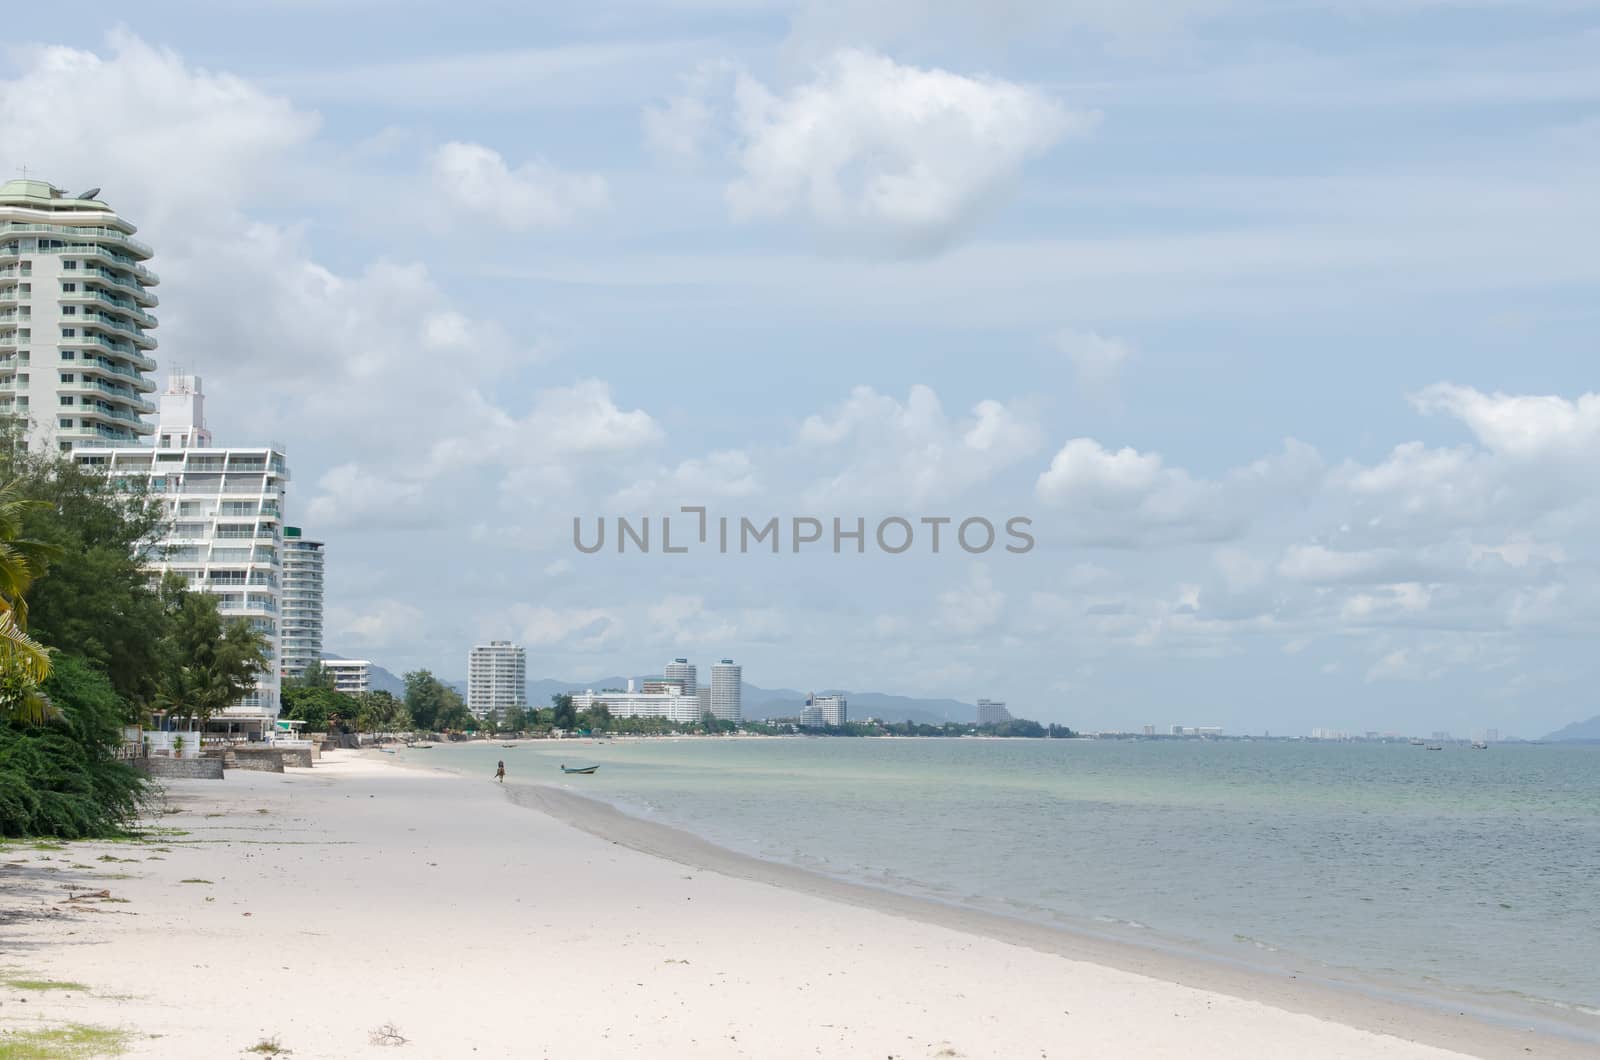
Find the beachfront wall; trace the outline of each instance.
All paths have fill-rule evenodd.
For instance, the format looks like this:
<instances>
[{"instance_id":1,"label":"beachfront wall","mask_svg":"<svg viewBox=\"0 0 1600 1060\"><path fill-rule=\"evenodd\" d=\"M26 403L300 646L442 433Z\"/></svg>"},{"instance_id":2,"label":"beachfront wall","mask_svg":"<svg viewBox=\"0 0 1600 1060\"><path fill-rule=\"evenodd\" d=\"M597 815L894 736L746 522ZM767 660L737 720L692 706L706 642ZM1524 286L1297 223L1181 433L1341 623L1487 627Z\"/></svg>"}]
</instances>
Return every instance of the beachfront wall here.
<instances>
[{"instance_id":1,"label":"beachfront wall","mask_svg":"<svg viewBox=\"0 0 1600 1060\"><path fill-rule=\"evenodd\" d=\"M148 776L155 779L199 779L220 780L224 778L224 763L220 757L174 758L164 757L137 757L129 760L132 765Z\"/></svg>"}]
</instances>

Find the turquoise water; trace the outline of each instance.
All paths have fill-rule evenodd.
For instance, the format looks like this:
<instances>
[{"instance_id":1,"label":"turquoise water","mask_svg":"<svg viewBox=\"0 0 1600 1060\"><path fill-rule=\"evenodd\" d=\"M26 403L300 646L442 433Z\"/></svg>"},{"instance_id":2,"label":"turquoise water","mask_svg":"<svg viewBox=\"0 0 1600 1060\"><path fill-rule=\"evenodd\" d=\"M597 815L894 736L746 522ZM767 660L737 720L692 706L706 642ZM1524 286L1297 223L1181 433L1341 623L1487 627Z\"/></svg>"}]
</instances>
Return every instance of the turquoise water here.
<instances>
[{"instance_id":1,"label":"turquoise water","mask_svg":"<svg viewBox=\"0 0 1600 1060\"><path fill-rule=\"evenodd\" d=\"M1485 752L1389 745L1158 741L1138 742L810 739L704 739L447 746L405 755L419 762L486 775L504 757L510 779L558 783L743 852L882 887L1119 937L1273 967L1289 967L1367 988L1416 995L1516 1018L1535 1017L1600 1041L1600 747L1498 745ZM560 762L603 765L594 777L561 777Z\"/></svg>"}]
</instances>

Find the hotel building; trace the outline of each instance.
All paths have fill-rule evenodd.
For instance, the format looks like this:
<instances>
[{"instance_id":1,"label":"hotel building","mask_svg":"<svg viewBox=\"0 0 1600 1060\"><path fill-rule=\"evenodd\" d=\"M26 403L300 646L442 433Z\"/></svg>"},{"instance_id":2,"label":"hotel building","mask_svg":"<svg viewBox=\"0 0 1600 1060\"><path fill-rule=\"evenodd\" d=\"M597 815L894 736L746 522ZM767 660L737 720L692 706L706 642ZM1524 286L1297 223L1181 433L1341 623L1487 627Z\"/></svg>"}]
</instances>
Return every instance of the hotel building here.
<instances>
[{"instance_id":1,"label":"hotel building","mask_svg":"<svg viewBox=\"0 0 1600 1060\"><path fill-rule=\"evenodd\" d=\"M469 653L467 706L474 716L481 718L493 711L504 713L514 707L526 707L526 665L524 648L509 641L496 641L474 646Z\"/></svg>"},{"instance_id":2,"label":"hotel building","mask_svg":"<svg viewBox=\"0 0 1600 1060\"><path fill-rule=\"evenodd\" d=\"M667 665L663 675L666 679L679 681L684 695L696 695L698 690L697 669L695 665L688 662L687 658L677 658Z\"/></svg>"},{"instance_id":3,"label":"hotel building","mask_svg":"<svg viewBox=\"0 0 1600 1060\"><path fill-rule=\"evenodd\" d=\"M369 660L346 659L325 659L320 661L322 670L332 677L334 690L351 695L358 695L370 690L371 664Z\"/></svg>"},{"instance_id":4,"label":"hotel building","mask_svg":"<svg viewBox=\"0 0 1600 1060\"><path fill-rule=\"evenodd\" d=\"M69 452L84 448L134 447L154 431L143 417L156 411L147 396L157 389L148 374L154 371L155 319L149 312L159 301L150 291L160 279L144 265L154 250L133 237L136 228L98 198L98 187L74 196L43 181L22 179L0 183L0 413L19 425L30 451Z\"/></svg>"},{"instance_id":5,"label":"hotel building","mask_svg":"<svg viewBox=\"0 0 1600 1060\"><path fill-rule=\"evenodd\" d=\"M268 639L268 663L253 692L213 717L209 730L259 739L271 732L280 704L282 545L282 513L289 474L283 451L270 447L211 448L212 436L205 426L201 380L195 376L174 375L161 398L157 448L77 448L72 457L79 466L106 473L114 483L125 488L142 487L163 505L171 522L167 534L145 558L146 568L160 576L170 571L183 577L190 589L215 596L223 619L242 618Z\"/></svg>"},{"instance_id":6,"label":"hotel building","mask_svg":"<svg viewBox=\"0 0 1600 1060\"><path fill-rule=\"evenodd\" d=\"M976 704L977 712L977 726L997 725L1012 720L1012 716L1009 712L1004 701L993 701L986 699L979 699Z\"/></svg>"},{"instance_id":7,"label":"hotel building","mask_svg":"<svg viewBox=\"0 0 1600 1060\"><path fill-rule=\"evenodd\" d=\"M847 699L841 695L827 695L819 696L812 694L807 697L806 706L801 715L801 726L811 728L844 726L847 720Z\"/></svg>"},{"instance_id":8,"label":"hotel building","mask_svg":"<svg viewBox=\"0 0 1600 1060\"><path fill-rule=\"evenodd\" d=\"M283 530L283 576L280 627L282 646L281 675L286 678L299 678L313 661L321 661L323 651L324 543L304 538L300 527L286 526Z\"/></svg>"},{"instance_id":9,"label":"hotel building","mask_svg":"<svg viewBox=\"0 0 1600 1060\"><path fill-rule=\"evenodd\" d=\"M597 704L604 704L613 717L661 718L675 723L692 724L702 719L698 695L685 695L677 683L663 683L659 690L652 691L638 688L634 680L630 679L625 690L588 690L571 694L574 708L580 711Z\"/></svg>"},{"instance_id":10,"label":"hotel building","mask_svg":"<svg viewBox=\"0 0 1600 1060\"><path fill-rule=\"evenodd\" d=\"M709 703L710 712L717 720L737 722L742 721L742 668L730 659L724 659L712 666Z\"/></svg>"}]
</instances>

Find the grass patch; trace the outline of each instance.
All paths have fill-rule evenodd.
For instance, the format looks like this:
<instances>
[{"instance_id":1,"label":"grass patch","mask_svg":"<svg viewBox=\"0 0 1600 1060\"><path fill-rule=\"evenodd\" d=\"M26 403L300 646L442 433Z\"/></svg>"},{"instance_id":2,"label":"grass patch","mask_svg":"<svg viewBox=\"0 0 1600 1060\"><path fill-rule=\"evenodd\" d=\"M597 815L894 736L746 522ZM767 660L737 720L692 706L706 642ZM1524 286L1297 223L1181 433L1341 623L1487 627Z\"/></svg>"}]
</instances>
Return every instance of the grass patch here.
<instances>
[{"instance_id":1,"label":"grass patch","mask_svg":"<svg viewBox=\"0 0 1600 1060\"><path fill-rule=\"evenodd\" d=\"M35 992L51 990L69 990L86 993L90 990L85 984L68 981L36 980L26 979L6 979L5 985L22 991Z\"/></svg>"},{"instance_id":2,"label":"grass patch","mask_svg":"<svg viewBox=\"0 0 1600 1060\"><path fill-rule=\"evenodd\" d=\"M62 843L41 840L32 844L32 849L38 851L63 851L67 849L66 845Z\"/></svg>"},{"instance_id":3,"label":"grass patch","mask_svg":"<svg viewBox=\"0 0 1600 1060\"><path fill-rule=\"evenodd\" d=\"M111 863L136 863L139 859L134 858L121 858L108 854L98 856L97 861Z\"/></svg>"},{"instance_id":4,"label":"grass patch","mask_svg":"<svg viewBox=\"0 0 1600 1060\"><path fill-rule=\"evenodd\" d=\"M130 1036L129 1032L77 1024L70 1024L60 1028L17 1031L0 1036L0 1060L76 1060L93 1057L113 1057L123 1054Z\"/></svg>"},{"instance_id":5,"label":"grass patch","mask_svg":"<svg viewBox=\"0 0 1600 1060\"><path fill-rule=\"evenodd\" d=\"M289 1055L293 1051L282 1046L277 1036L262 1040L245 1050L245 1052L266 1056L276 1056Z\"/></svg>"},{"instance_id":6,"label":"grass patch","mask_svg":"<svg viewBox=\"0 0 1600 1060\"><path fill-rule=\"evenodd\" d=\"M212 885L214 881L200 878L188 878L180 881L181 883L190 884L199 884Z\"/></svg>"}]
</instances>

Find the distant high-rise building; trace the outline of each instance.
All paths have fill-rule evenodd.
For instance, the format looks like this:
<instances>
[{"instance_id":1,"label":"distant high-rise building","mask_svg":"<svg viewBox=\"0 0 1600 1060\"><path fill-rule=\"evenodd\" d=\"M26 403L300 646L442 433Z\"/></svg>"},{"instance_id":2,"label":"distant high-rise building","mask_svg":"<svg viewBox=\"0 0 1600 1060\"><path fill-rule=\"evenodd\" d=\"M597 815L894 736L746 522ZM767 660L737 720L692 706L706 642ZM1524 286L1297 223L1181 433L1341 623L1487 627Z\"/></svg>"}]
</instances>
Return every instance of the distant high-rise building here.
<instances>
[{"instance_id":1,"label":"distant high-rise building","mask_svg":"<svg viewBox=\"0 0 1600 1060\"><path fill-rule=\"evenodd\" d=\"M286 678L299 678L312 661L321 661L323 648L324 561L323 542L306 539L299 527L287 526L283 528L283 576L280 627L282 646L281 675Z\"/></svg>"},{"instance_id":2,"label":"distant high-rise building","mask_svg":"<svg viewBox=\"0 0 1600 1060\"><path fill-rule=\"evenodd\" d=\"M706 714L711 713L711 688L707 685L702 685L696 688L697 713L699 718L703 719Z\"/></svg>"},{"instance_id":3,"label":"distant high-rise building","mask_svg":"<svg viewBox=\"0 0 1600 1060\"><path fill-rule=\"evenodd\" d=\"M605 705L613 717L661 718L678 724L692 724L701 720L705 714L699 709L698 696L684 695L678 681L646 682L643 688L636 688L634 680L629 679L626 690L588 690L571 694L574 709L581 711L597 704Z\"/></svg>"},{"instance_id":4,"label":"distant high-rise building","mask_svg":"<svg viewBox=\"0 0 1600 1060\"><path fill-rule=\"evenodd\" d=\"M341 659L327 659L321 661L321 666L324 671L332 676L335 690L347 694L356 695L370 691L371 662L367 660Z\"/></svg>"},{"instance_id":5,"label":"distant high-rise building","mask_svg":"<svg viewBox=\"0 0 1600 1060\"><path fill-rule=\"evenodd\" d=\"M847 720L847 700L843 695L826 695L818 696L813 694L808 696L806 703L808 710L802 714L802 725L806 724L808 718L814 710L817 726L843 726Z\"/></svg>"},{"instance_id":6,"label":"distant high-rise building","mask_svg":"<svg viewBox=\"0 0 1600 1060\"><path fill-rule=\"evenodd\" d=\"M148 289L160 281L143 263L155 252L132 235L137 229L97 198L99 188L73 195L42 181L23 179L0 183L0 415L23 425L28 449L49 452L138 445L156 429L143 418L157 410L146 396L157 388L147 374L154 371L155 319L149 312L159 301Z\"/></svg>"},{"instance_id":7,"label":"distant high-rise building","mask_svg":"<svg viewBox=\"0 0 1600 1060\"><path fill-rule=\"evenodd\" d=\"M724 659L712 666L710 704L710 711L717 720L737 722L742 721L742 668L730 659Z\"/></svg>"},{"instance_id":8,"label":"distant high-rise building","mask_svg":"<svg viewBox=\"0 0 1600 1060\"><path fill-rule=\"evenodd\" d=\"M977 726L997 725L1012 720L1012 716L1007 709L1004 701L993 701L986 699L978 699L977 704Z\"/></svg>"},{"instance_id":9,"label":"distant high-rise building","mask_svg":"<svg viewBox=\"0 0 1600 1060\"><path fill-rule=\"evenodd\" d=\"M509 641L492 640L488 644L474 646L469 653L468 694L468 708L477 717L483 717L493 711L504 712L514 707L526 707L526 665L524 648Z\"/></svg>"},{"instance_id":10,"label":"distant high-rise building","mask_svg":"<svg viewBox=\"0 0 1600 1060\"><path fill-rule=\"evenodd\" d=\"M669 680L677 679L684 695L696 695L698 690L697 679L697 668L685 658L677 658L666 666L663 676Z\"/></svg>"}]
</instances>

